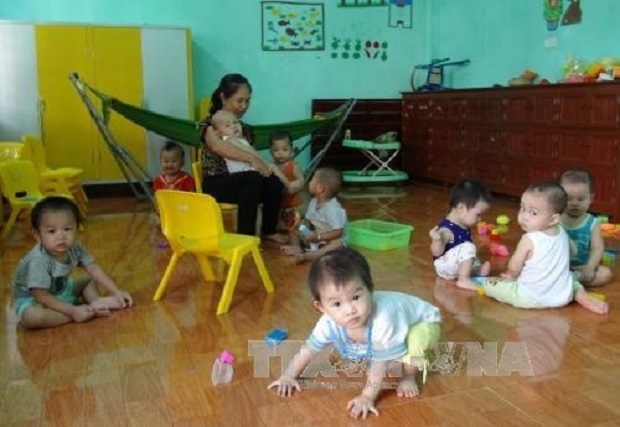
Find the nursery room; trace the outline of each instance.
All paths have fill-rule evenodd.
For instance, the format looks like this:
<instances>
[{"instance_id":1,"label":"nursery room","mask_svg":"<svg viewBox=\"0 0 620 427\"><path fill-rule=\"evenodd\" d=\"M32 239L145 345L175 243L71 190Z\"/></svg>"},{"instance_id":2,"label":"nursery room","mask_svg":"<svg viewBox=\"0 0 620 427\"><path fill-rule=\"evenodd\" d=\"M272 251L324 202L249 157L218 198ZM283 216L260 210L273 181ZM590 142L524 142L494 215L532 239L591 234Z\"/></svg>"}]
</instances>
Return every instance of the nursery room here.
<instances>
[{"instance_id":1,"label":"nursery room","mask_svg":"<svg viewBox=\"0 0 620 427\"><path fill-rule=\"evenodd\" d=\"M613 392L620 378L619 269L615 260L620 248L620 52L618 48L620 4L613 0L454 0L124 1L0 1L0 318L0 426L260 426L425 425L620 426L620 398Z\"/></svg>"}]
</instances>

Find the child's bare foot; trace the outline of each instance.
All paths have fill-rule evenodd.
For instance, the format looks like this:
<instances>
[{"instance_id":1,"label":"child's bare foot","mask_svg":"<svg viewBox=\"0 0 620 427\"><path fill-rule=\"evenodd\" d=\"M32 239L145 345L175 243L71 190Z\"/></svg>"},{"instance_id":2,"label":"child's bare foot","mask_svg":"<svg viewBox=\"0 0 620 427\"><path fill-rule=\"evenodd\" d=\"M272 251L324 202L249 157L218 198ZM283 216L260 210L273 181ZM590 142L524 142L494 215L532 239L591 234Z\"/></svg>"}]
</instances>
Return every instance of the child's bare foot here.
<instances>
[{"instance_id":1,"label":"child's bare foot","mask_svg":"<svg viewBox=\"0 0 620 427\"><path fill-rule=\"evenodd\" d=\"M480 266L478 275L481 276L489 276L491 270L491 266L489 261L486 261Z\"/></svg>"},{"instance_id":2,"label":"child's bare foot","mask_svg":"<svg viewBox=\"0 0 620 427\"><path fill-rule=\"evenodd\" d=\"M299 265L304 263L304 262L308 261L308 259L305 253L301 252L302 253L294 254L289 255L286 260L286 265L293 266Z\"/></svg>"},{"instance_id":3,"label":"child's bare foot","mask_svg":"<svg viewBox=\"0 0 620 427\"><path fill-rule=\"evenodd\" d=\"M415 380L415 375L409 375L403 377L399 383L396 392L399 397L409 398L413 398L419 394L419 390Z\"/></svg>"},{"instance_id":4,"label":"child's bare foot","mask_svg":"<svg viewBox=\"0 0 620 427\"><path fill-rule=\"evenodd\" d=\"M110 310L107 308L96 308L91 306L91 307L94 311L94 316L97 317L106 317L110 316Z\"/></svg>"},{"instance_id":5,"label":"child's bare foot","mask_svg":"<svg viewBox=\"0 0 620 427\"><path fill-rule=\"evenodd\" d=\"M101 297L95 300L90 304L93 309L98 312L108 310L115 310L120 309L128 307L126 303L122 298L115 296L108 296L106 297Z\"/></svg>"},{"instance_id":6,"label":"child's bare foot","mask_svg":"<svg viewBox=\"0 0 620 427\"><path fill-rule=\"evenodd\" d=\"M607 314L609 311L609 304L594 297L590 295L584 290L579 290L575 296L575 301L580 305L586 309L592 312L599 314Z\"/></svg>"},{"instance_id":7,"label":"child's bare foot","mask_svg":"<svg viewBox=\"0 0 620 427\"><path fill-rule=\"evenodd\" d=\"M456 286L462 289L477 291L479 286L477 283L470 278L458 278L456 282Z\"/></svg>"}]
</instances>

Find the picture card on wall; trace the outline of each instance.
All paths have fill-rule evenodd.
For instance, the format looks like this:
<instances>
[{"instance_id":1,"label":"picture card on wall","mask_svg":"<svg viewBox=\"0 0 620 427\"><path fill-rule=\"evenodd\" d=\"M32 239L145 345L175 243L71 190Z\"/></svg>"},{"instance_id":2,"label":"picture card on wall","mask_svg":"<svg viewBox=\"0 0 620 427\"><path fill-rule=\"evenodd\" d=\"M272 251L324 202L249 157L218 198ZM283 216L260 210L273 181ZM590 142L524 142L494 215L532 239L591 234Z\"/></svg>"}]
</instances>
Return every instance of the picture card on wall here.
<instances>
[{"instance_id":1,"label":"picture card on wall","mask_svg":"<svg viewBox=\"0 0 620 427\"><path fill-rule=\"evenodd\" d=\"M261 5L262 9L262 50L267 51L320 51L325 50L324 33L324 7L322 3L299 3L275 1L262 1Z\"/></svg>"}]
</instances>

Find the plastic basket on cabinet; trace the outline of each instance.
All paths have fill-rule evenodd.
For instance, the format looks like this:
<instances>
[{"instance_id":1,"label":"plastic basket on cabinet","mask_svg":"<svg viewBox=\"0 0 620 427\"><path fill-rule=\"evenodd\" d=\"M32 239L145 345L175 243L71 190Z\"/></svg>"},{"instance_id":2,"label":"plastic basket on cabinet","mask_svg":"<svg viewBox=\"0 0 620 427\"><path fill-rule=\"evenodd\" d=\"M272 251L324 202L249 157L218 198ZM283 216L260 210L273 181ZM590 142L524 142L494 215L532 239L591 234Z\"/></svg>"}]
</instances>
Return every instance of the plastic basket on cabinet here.
<instances>
[{"instance_id":1,"label":"plastic basket on cabinet","mask_svg":"<svg viewBox=\"0 0 620 427\"><path fill-rule=\"evenodd\" d=\"M348 241L349 245L359 246L376 250L389 250L408 246L411 234L415 227L409 225L372 219L363 219L349 222L347 229Z\"/></svg>"}]
</instances>

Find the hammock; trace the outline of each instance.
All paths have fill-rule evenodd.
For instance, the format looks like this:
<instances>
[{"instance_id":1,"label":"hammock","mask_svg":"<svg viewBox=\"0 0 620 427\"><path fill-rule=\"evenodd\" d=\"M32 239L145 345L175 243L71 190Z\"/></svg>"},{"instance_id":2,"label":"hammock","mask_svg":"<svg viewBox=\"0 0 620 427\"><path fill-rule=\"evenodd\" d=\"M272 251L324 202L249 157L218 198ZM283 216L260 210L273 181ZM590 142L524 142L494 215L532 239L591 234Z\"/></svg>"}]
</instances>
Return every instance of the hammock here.
<instances>
[{"instance_id":1,"label":"hammock","mask_svg":"<svg viewBox=\"0 0 620 427\"><path fill-rule=\"evenodd\" d=\"M201 122L178 118L157 113L125 103L104 93L99 91L83 82L85 88L101 100L104 120L107 125L110 115L110 109L114 110L129 120L151 131L167 138L186 145L197 147L201 147L200 132ZM322 128L332 125L340 119L346 111L349 103L345 103L332 111L318 115L314 118L275 124L252 125L256 141L254 147L258 150L269 148L269 137L272 132L279 130L286 130L290 132L294 140L310 134Z\"/></svg>"},{"instance_id":2,"label":"hammock","mask_svg":"<svg viewBox=\"0 0 620 427\"><path fill-rule=\"evenodd\" d=\"M197 147L201 146L200 134L201 122L183 119L157 113L128 104L99 91L80 80L76 73L72 73L69 77L102 135L105 142L129 185L136 197L147 196L154 205L155 203L152 189L148 183L152 180L143 166L132 154L116 141L108 126L112 109L129 120L149 130L162 136L186 145ZM252 125L255 135L255 148L260 150L268 148L269 135L275 130L286 130L290 132L294 140L328 126L335 126L327 142L311 161L306 172L307 177L314 171L339 133L346 119L355 105L355 99L350 99L337 108L329 112L318 115L315 118L276 124ZM97 109L88 95L87 90L101 101L101 112ZM296 154L303 152L312 142L307 141Z\"/></svg>"}]
</instances>

